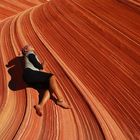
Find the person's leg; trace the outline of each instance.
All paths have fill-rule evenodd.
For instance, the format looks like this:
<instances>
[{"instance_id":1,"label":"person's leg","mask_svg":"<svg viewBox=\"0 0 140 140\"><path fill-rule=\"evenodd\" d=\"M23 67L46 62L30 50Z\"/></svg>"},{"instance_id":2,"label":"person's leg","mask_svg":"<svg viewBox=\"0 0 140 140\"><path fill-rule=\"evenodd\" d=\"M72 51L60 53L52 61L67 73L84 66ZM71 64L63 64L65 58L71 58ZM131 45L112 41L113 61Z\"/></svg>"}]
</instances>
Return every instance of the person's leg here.
<instances>
[{"instance_id":1,"label":"person's leg","mask_svg":"<svg viewBox=\"0 0 140 140\"><path fill-rule=\"evenodd\" d=\"M50 98L50 94L49 90L46 90L41 101L38 105L35 105L36 113L40 116L42 116L43 112L43 107Z\"/></svg>"},{"instance_id":2,"label":"person's leg","mask_svg":"<svg viewBox=\"0 0 140 140\"><path fill-rule=\"evenodd\" d=\"M56 94L54 95L56 95L58 100L57 101L57 105L58 105L64 108L70 108L70 106L64 101L62 92L58 84L55 76L54 75L50 77L50 81L49 86L50 84L50 90Z\"/></svg>"}]
</instances>

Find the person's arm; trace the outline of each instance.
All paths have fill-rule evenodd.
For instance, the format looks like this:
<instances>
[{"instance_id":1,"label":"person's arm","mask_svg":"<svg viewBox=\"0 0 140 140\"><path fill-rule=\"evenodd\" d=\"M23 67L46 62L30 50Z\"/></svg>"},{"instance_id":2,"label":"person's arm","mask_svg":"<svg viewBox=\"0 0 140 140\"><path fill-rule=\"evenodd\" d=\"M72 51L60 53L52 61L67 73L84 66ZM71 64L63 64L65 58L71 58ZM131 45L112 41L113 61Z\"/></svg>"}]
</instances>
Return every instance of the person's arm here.
<instances>
[{"instance_id":1,"label":"person's arm","mask_svg":"<svg viewBox=\"0 0 140 140\"><path fill-rule=\"evenodd\" d=\"M35 67L39 69L43 69L43 68L42 64L39 63L34 54L29 54L28 56L29 60L34 66Z\"/></svg>"}]
</instances>

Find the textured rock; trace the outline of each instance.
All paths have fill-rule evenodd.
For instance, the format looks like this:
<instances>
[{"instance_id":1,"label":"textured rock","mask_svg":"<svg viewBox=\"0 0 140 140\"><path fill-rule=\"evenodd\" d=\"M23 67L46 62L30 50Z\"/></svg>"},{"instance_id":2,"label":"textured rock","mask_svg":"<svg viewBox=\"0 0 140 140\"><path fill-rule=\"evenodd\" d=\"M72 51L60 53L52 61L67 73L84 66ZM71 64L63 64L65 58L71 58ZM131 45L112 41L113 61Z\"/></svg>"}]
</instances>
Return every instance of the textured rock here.
<instances>
[{"instance_id":1,"label":"textured rock","mask_svg":"<svg viewBox=\"0 0 140 140\"><path fill-rule=\"evenodd\" d=\"M0 137L1 140L65 140L100 140L104 139L111 140L136 140L140 139L140 34L140 14L139 7L140 1L132 0L93 0L52 0L48 1L40 0L34 0L34 2L27 0L1 0L0 5L0 69ZM42 117L38 117L33 107L38 101L38 92L34 89L27 87L22 80L22 58L18 55L21 48L27 44L31 44L35 49L41 60L46 60L46 71L50 71L54 73L58 79L65 98L72 108L71 110L66 110L56 106L53 100L49 100L43 110L44 114Z\"/></svg>"}]
</instances>

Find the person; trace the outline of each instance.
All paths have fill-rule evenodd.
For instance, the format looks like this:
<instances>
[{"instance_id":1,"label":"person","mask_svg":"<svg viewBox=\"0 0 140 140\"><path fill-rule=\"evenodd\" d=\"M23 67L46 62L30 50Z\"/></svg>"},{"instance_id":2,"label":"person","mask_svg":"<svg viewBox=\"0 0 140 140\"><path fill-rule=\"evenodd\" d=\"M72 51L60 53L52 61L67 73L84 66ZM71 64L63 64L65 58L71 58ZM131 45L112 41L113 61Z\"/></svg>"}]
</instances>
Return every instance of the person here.
<instances>
[{"instance_id":1,"label":"person","mask_svg":"<svg viewBox=\"0 0 140 140\"><path fill-rule=\"evenodd\" d=\"M27 45L23 47L21 51L23 56L24 56L24 63L23 80L24 80L26 84L30 85L31 87L35 87L36 89L40 88L41 89L45 89L45 92L41 101L41 102L34 106L35 109L37 114L40 116L42 116L43 112L43 107L45 104L50 98L50 93L54 92L57 98L56 104L66 109L69 109L70 107L64 100L62 93L59 86L57 82L57 80L54 74L45 72L43 68L44 64L45 63L40 63L39 59L38 59L37 55L36 55L33 47L29 45Z\"/></svg>"}]
</instances>

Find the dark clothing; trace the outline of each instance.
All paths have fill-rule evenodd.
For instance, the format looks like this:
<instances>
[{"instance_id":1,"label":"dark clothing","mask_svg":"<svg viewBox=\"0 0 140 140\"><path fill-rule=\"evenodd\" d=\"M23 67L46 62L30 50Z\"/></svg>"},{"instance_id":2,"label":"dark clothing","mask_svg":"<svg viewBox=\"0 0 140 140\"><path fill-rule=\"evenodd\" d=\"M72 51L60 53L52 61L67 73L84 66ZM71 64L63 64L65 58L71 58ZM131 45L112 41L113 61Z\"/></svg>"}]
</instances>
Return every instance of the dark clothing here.
<instances>
[{"instance_id":1,"label":"dark clothing","mask_svg":"<svg viewBox=\"0 0 140 140\"><path fill-rule=\"evenodd\" d=\"M25 68L24 70L23 77L24 81L30 86L36 89L49 89L49 84L50 78L53 74L52 73L48 73L44 72L31 70L30 68Z\"/></svg>"},{"instance_id":2,"label":"dark clothing","mask_svg":"<svg viewBox=\"0 0 140 140\"><path fill-rule=\"evenodd\" d=\"M25 59L25 68L29 68L33 70L38 71L41 69L43 69L42 63L41 65L37 56L33 51L30 51L26 53L24 57Z\"/></svg>"},{"instance_id":3,"label":"dark clothing","mask_svg":"<svg viewBox=\"0 0 140 140\"><path fill-rule=\"evenodd\" d=\"M39 63L36 58L34 54L29 54L28 57L29 61L34 65L34 67L38 68L39 70L42 69L43 69L43 68L42 64Z\"/></svg>"},{"instance_id":4,"label":"dark clothing","mask_svg":"<svg viewBox=\"0 0 140 140\"><path fill-rule=\"evenodd\" d=\"M28 85L29 86L30 86L36 89L49 89L49 86L50 78L53 74L52 73L48 73L40 71L38 70L43 69L42 63L41 65L39 61L39 59L38 61L36 54L35 56L34 52L30 51L32 52L28 52L26 56L25 54L25 66L23 74L23 79Z\"/></svg>"}]
</instances>

